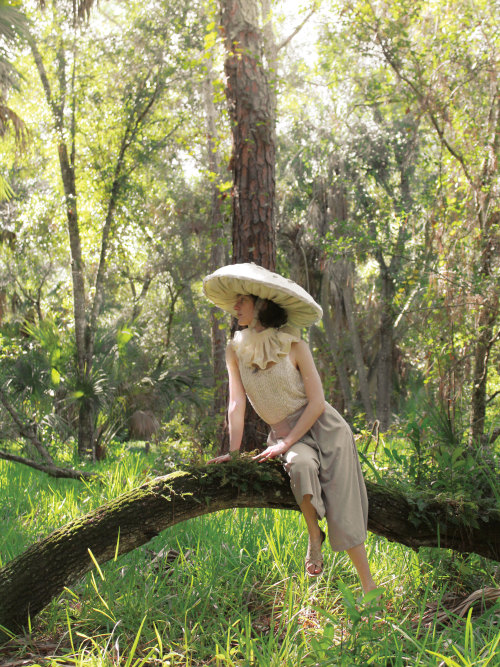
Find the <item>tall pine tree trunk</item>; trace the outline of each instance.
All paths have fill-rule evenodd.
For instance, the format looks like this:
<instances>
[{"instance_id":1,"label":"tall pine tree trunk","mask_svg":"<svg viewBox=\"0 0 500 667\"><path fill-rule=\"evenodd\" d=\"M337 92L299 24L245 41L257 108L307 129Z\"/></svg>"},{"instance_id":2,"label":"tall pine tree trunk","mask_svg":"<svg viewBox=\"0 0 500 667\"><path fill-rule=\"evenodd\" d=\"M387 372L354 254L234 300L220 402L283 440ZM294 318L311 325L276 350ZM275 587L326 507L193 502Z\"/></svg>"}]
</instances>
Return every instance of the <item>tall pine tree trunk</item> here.
<instances>
[{"instance_id":1,"label":"tall pine tree trunk","mask_svg":"<svg viewBox=\"0 0 500 667\"><path fill-rule=\"evenodd\" d=\"M231 163L233 178L232 202L233 242L233 263L252 262L271 270L276 268L276 247L274 218L275 200L275 98L272 94L264 62L263 34L259 25L258 5L256 0L221 0L221 21L224 32L226 49L225 71L227 78L226 92L232 128L233 144ZM268 429L247 402L244 438L241 447L246 452L264 444Z\"/></svg>"},{"instance_id":2,"label":"tall pine tree trunk","mask_svg":"<svg viewBox=\"0 0 500 667\"><path fill-rule=\"evenodd\" d=\"M263 38L258 19L258 8L256 0L221 0L222 19L227 53L225 64L227 80L226 93L232 126L233 146L231 164L233 175L233 262L252 261L271 270L275 270L276 256L274 219L275 175L274 108L267 75L264 67Z\"/></svg>"}]
</instances>

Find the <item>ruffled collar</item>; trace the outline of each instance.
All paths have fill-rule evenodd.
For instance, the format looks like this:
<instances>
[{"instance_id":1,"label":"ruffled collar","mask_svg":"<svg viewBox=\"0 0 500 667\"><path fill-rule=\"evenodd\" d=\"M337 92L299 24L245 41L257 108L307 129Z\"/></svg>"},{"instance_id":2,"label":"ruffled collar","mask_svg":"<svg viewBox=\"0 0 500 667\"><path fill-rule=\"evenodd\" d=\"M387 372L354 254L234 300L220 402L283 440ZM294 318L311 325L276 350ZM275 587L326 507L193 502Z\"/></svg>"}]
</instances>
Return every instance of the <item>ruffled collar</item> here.
<instances>
[{"instance_id":1,"label":"ruffled collar","mask_svg":"<svg viewBox=\"0 0 500 667\"><path fill-rule=\"evenodd\" d=\"M300 341L300 332L298 328L289 325L285 325L279 329L270 327L258 332L251 324L249 327L235 333L232 343L234 349L239 360L243 365L257 369L266 369L270 364L274 364L278 362L289 354L292 343Z\"/></svg>"}]
</instances>

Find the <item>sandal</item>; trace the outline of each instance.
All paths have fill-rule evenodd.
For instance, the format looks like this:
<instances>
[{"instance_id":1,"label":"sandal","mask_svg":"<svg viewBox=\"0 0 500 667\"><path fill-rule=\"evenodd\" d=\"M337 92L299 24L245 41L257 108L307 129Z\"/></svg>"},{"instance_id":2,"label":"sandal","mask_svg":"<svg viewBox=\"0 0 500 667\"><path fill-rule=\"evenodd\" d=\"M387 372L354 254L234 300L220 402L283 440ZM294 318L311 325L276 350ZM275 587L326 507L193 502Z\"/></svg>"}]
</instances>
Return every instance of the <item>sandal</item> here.
<instances>
[{"instance_id":1,"label":"sandal","mask_svg":"<svg viewBox=\"0 0 500 667\"><path fill-rule=\"evenodd\" d=\"M320 575L323 571L323 557L321 552L322 548L322 545L326 538L325 532L320 528L321 538L321 542L319 547L312 547L310 540L309 540L307 552L305 560L305 568L306 572L309 577L316 577ZM319 572L310 572L308 568L312 566L316 569L319 568Z\"/></svg>"}]
</instances>

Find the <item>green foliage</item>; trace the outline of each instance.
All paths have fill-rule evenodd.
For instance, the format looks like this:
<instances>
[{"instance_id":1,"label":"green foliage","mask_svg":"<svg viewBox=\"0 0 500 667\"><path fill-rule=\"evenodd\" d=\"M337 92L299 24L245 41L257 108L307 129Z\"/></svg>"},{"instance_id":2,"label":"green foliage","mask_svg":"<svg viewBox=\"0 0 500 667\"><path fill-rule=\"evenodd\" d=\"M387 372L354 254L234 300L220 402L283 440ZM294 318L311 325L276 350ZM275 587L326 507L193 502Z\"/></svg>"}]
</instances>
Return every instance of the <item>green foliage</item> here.
<instances>
[{"instance_id":1,"label":"green foliage","mask_svg":"<svg viewBox=\"0 0 500 667\"><path fill-rule=\"evenodd\" d=\"M278 99L277 156L279 267L300 280L318 299L326 274L339 290L339 301L329 304L338 331L336 343L351 387L354 418L368 413L360 398L359 360L355 359L352 330L346 323L344 288L352 287L354 321L367 374L371 404L376 408L380 385L391 384L390 410L396 419L404 415L410 397L424 387L437 403L448 404L457 444L462 445L470 419L472 371L483 299L493 305L498 284L498 265L493 255L489 272L478 267L496 242L495 220L478 221L474 202L484 201L490 211L497 210L493 176L477 192L483 158L496 152L488 143L488 111L494 88L488 73L495 71L498 40L492 29L493 4L458 2L447 12L431 3L360 2L329 2L317 7L315 15L280 54L276 83ZM148 395L143 383L151 380L163 418L191 421L204 432L199 439L206 445L212 428L202 421L212 400L208 311L199 280L210 269L212 185L216 182L223 203L221 228L226 229L231 204L229 175L215 172L206 151L216 151L222 165L230 153L230 130L224 103L224 78L217 5L159 0L150 4L146 18L138 3L96 5L86 22L73 27L70 7L58 6L40 13L35 3L25 5L34 17L32 33L46 67L54 105L63 109L63 138L69 143L74 126L78 223L81 237L88 311L92 305L104 223L111 216L104 295L97 320L94 371L83 381L67 359L75 353L71 270L57 148L60 138L30 53L12 53L12 60L22 74L20 96L11 98L30 126L31 154L17 157L11 140L0 145L0 168L15 190L15 198L1 205L0 248L0 327L14 340L13 327L50 321L59 329L61 361L46 346L41 359L24 355L36 372L20 369L25 387L38 381L37 396L73 396L77 404L65 403L63 419L74 427L74 414L83 399L93 400L98 428L109 413L114 425L124 424L129 403ZM342 410L346 404L322 329L318 350L327 392ZM498 344L493 343L488 357L486 431L493 432L499 410L492 399L497 389ZM204 82L209 72L218 128L207 145ZM390 329L391 367L378 382L382 326ZM284 41L296 19L273 7L274 28ZM156 368L169 371L163 380L153 376ZM40 406L24 405L28 412L39 414ZM230 234L223 234L229 260ZM293 47L302 40L312 48ZM463 413L455 420L454 405Z\"/></svg>"},{"instance_id":2,"label":"green foliage","mask_svg":"<svg viewBox=\"0 0 500 667\"><path fill-rule=\"evenodd\" d=\"M359 446L366 473L379 483L391 483L404 490L414 497L416 524L423 511L430 506L435 498L447 498L452 515L454 503L458 503L463 508L469 508L468 514L471 525L475 525L478 514L478 503L484 508L498 505L499 495L497 472L500 466L499 453L478 445L470 445L465 441L464 432L460 433L450 424L447 410L436 405L427 405L418 417L404 421L388 435L381 436L375 441L371 433L362 430Z\"/></svg>"}]
</instances>

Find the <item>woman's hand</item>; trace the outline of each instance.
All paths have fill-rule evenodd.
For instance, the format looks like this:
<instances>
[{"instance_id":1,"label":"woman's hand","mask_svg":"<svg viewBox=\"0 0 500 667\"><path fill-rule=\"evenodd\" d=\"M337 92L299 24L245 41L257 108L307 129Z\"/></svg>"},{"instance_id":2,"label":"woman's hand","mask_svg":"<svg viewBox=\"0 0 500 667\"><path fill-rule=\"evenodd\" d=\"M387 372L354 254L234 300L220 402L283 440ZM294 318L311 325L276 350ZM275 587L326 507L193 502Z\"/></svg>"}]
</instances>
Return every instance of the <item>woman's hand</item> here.
<instances>
[{"instance_id":1,"label":"woman's hand","mask_svg":"<svg viewBox=\"0 0 500 667\"><path fill-rule=\"evenodd\" d=\"M290 447L284 441L280 440L274 445L269 446L262 452L252 459L260 461L265 461L269 459L273 459L287 452Z\"/></svg>"},{"instance_id":2,"label":"woman's hand","mask_svg":"<svg viewBox=\"0 0 500 667\"><path fill-rule=\"evenodd\" d=\"M207 464L220 463L226 462L230 460L231 459L231 455L229 453L225 453L227 454L221 455L208 461Z\"/></svg>"}]
</instances>

